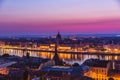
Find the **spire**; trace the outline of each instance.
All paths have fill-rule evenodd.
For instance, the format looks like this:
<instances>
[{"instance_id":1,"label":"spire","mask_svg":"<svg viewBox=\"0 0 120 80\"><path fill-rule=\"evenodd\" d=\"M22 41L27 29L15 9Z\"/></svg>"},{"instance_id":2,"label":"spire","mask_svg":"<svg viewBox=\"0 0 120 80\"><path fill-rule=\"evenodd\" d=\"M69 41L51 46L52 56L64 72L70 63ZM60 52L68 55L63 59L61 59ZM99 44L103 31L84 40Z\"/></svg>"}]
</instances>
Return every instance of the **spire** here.
<instances>
[{"instance_id":1,"label":"spire","mask_svg":"<svg viewBox=\"0 0 120 80\"><path fill-rule=\"evenodd\" d=\"M60 60L58 54L58 48L57 50L58 46L56 42L55 47L55 54L53 58L53 59L55 62L56 65L59 60Z\"/></svg>"},{"instance_id":2,"label":"spire","mask_svg":"<svg viewBox=\"0 0 120 80\"><path fill-rule=\"evenodd\" d=\"M59 39L61 39L61 36L59 32L58 33L56 37L55 50L55 54L53 58L54 62L55 60L55 65L62 65L62 62L59 57L58 52Z\"/></svg>"},{"instance_id":3,"label":"spire","mask_svg":"<svg viewBox=\"0 0 120 80\"><path fill-rule=\"evenodd\" d=\"M59 31L56 37L56 39L60 40L61 39L61 35Z\"/></svg>"}]
</instances>

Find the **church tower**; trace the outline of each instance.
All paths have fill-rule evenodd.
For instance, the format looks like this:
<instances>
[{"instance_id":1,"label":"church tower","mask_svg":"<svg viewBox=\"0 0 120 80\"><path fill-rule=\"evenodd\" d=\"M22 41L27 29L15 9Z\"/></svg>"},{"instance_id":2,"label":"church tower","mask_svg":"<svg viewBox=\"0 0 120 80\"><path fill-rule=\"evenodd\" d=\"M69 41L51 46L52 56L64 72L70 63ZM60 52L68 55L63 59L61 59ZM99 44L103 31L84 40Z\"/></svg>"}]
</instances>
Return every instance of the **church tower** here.
<instances>
[{"instance_id":1,"label":"church tower","mask_svg":"<svg viewBox=\"0 0 120 80\"><path fill-rule=\"evenodd\" d=\"M63 63L61 59L59 57L58 53L58 49L59 41L61 40L61 36L59 32L58 33L56 37L55 50L55 54L53 58L54 62L55 60L55 65L63 65Z\"/></svg>"}]
</instances>

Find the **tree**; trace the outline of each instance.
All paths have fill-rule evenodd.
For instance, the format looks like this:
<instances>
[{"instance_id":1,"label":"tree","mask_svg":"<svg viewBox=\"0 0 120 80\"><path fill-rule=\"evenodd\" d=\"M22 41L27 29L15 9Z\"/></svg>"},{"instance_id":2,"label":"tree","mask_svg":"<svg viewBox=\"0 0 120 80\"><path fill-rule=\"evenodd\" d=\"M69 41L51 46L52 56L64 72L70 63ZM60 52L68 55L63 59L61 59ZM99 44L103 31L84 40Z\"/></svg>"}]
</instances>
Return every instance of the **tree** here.
<instances>
[{"instance_id":1,"label":"tree","mask_svg":"<svg viewBox=\"0 0 120 80\"><path fill-rule=\"evenodd\" d=\"M28 80L28 73L29 75L28 70L25 70L23 74L23 80Z\"/></svg>"},{"instance_id":2,"label":"tree","mask_svg":"<svg viewBox=\"0 0 120 80\"><path fill-rule=\"evenodd\" d=\"M1 56L3 57L9 57L10 55L6 53Z\"/></svg>"},{"instance_id":3,"label":"tree","mask_svg":"<svg viewBox=\"0 0 120 80\"><path fill-rule=\"evenodd\" d=\"M115 80L113 78L109 78L109 80Z\"/></svg>"},{"instance_id":4,"label":"tree","mask_svg":"<svg viewBox=\"0 0 120 80\"><path fill-rule=\"evenodd\" d=\"M77 63L75 63L71 66L76 67L81 66Z\"/></svg>"},{"instance_id":5,"label":"tree","mask_svg":"<svg viewBox=\"0 0 120 80\"><path fill-rule=\"evenodd\" d=\"M28 60L30 58L30 54L27 52L26 56Z\"/></svg>"}]
</instances>

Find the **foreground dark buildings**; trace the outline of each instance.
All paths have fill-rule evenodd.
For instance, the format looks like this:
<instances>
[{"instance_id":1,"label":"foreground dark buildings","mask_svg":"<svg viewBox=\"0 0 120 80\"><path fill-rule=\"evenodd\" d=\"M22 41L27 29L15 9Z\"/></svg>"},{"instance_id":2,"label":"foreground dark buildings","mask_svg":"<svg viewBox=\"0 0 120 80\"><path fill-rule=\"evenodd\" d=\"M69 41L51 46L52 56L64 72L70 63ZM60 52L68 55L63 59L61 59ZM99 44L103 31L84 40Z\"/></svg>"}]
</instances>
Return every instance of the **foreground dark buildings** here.
<instances>
[{"instance_id":1,"label":"foreground dark buildings","mask_svg":"<svg viewBox=\"0 0 120 80\"><path fill-rule=\"evenodd\" d=\"M6 62L12 63L12 64L7 65L5 62L4 63L5 65L4 64L4 68L5 69L1 68L2 71L0 73L1 75L0 76L1 80L31 80L35 78L38 78L38 80L82 80L80 79L85 80L91 80L93 79L84 76L84 71L86 71L90 68L84 66L76 65L55 65L55 64L54 60L45 59L33 57L27 58L26 56L21 58L22 57L12 56L1 56L1 61L3 60L7 60ZM11 62L16 62L14 63Z\"/></svg>"}]
</instances>

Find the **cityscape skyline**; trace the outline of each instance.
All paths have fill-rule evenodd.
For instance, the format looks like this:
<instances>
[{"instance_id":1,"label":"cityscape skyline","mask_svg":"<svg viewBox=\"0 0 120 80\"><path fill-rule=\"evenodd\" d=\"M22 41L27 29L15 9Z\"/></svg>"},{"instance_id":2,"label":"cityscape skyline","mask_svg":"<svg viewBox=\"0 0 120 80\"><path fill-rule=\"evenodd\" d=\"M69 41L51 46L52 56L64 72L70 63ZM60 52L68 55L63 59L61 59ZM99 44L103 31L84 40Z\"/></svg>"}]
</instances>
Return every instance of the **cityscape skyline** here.
<instances>
[{"instance_id":1,"label":"cityscape skyline","mask_svg":"<svg viewBox=\"0 0 120 80\"><path fill-rule=\"evenodd\" d=\"M0 0L0 80L120 80L120 0Z\"/></svg>"},{"instance_id":2,"label":"cityscape skyline","mask_svg":"<svg viewBox=\"0 0 120 80\"><path fill-rule=\"evenodd\" d=\"M64 0L59 1L53 0L52 1L46 0L48 1L40 0L41 1L37 0L36 1L28 0L24 1L24 0L19 1L11 0L1 0L0 3L0 18L1 16L0 23L0 34L3 35L21 35L28 34L26 35L37 34L54 34L59 31L64 34L67 33L94 34L119 34L120 26L120 9L119 0L102 0L98 1L94 0L88 1L90 0L75 0L77 1L70 0L62 1Z\"/></svg>"}]
</instances>

